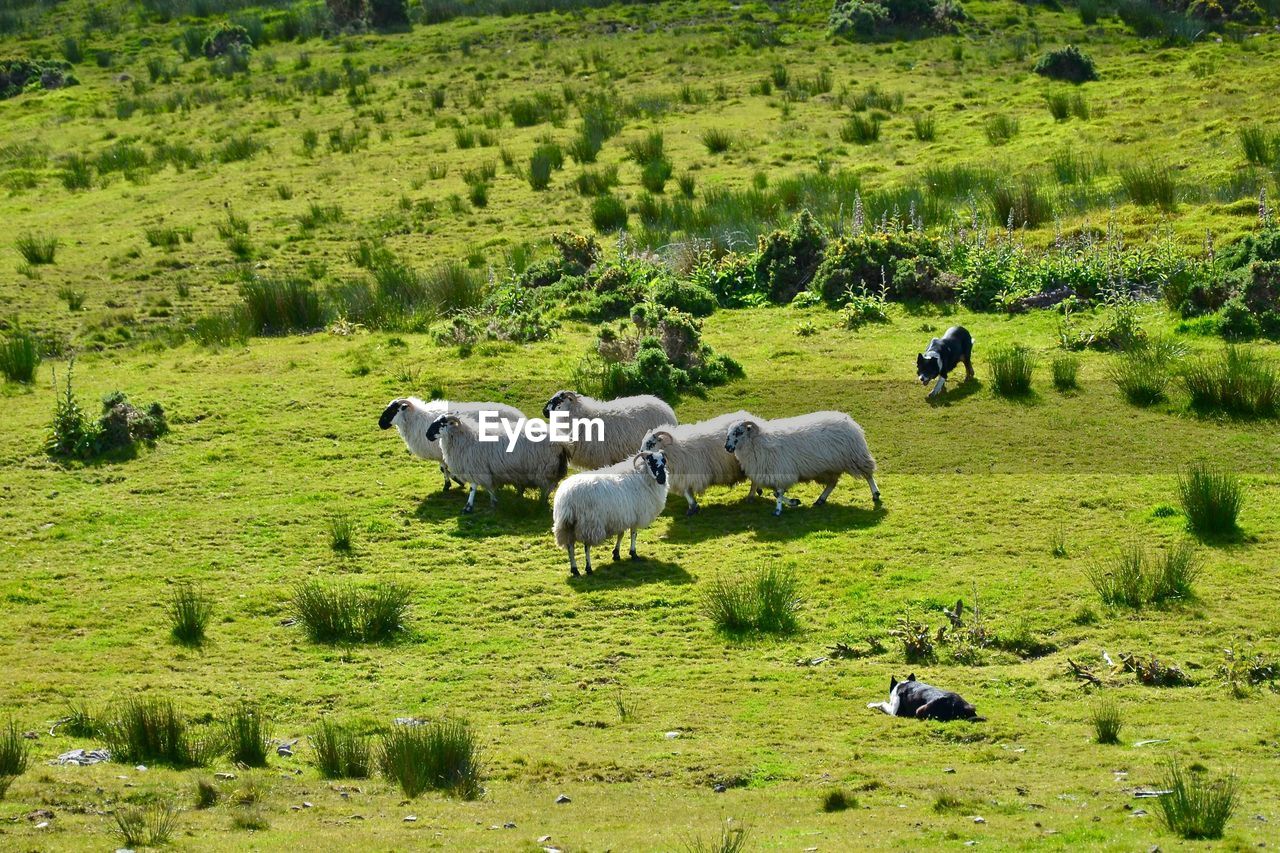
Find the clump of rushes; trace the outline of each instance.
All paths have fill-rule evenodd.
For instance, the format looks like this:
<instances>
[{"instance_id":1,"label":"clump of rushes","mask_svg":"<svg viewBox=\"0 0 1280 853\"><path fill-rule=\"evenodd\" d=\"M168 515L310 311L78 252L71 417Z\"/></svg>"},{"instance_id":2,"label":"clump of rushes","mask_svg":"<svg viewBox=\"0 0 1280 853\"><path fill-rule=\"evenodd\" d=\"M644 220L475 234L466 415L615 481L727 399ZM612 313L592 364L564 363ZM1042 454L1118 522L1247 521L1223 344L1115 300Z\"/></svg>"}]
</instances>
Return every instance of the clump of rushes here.
<instances>
[{"instance_id":1,"label":"clump of rushes","mask_svg":"<svg viewBox=\"0 0 1280 853\"><path fill-rule=\"evenodd\" d=\"M207 624L212 614L212 605L202 593L190 584L179 584L173 589L168 606L168 613L171 624L171 634L174 640L185 645L199 645L204 641Z\"/></svg>"}]
</instances>

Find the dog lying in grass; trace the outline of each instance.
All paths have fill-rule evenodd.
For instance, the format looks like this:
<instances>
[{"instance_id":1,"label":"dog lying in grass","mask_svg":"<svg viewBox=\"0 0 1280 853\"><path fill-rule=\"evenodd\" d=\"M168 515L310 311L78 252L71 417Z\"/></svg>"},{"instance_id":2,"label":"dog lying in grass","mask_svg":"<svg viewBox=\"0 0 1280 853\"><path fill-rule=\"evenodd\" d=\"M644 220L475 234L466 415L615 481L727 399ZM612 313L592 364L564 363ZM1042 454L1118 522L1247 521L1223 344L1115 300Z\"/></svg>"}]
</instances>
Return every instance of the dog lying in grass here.
<instances>
[{"instance_id":1,"label":"dog lying in grass","mask_svg":"<svg viewBox=\"0 0 1280 853\"><path fill-rule=\"evenodd\" d=\"M941 339L933 338L925 351L917 355L917 366L918 378L923 386L936 379L936 384L928 396L929 400L935 398L943 392L948 374L962 362L966 369L965 381L972 379L974 375L971 363L973 339L969 332L962 327L956 326L947 330Z\"/></svg>"},{"instance_id":2,"label":"dog lying in grass","mask_svg":"<svg viewBox=\"0 0 1280 853\"><path fill-rule=\"evenodd\" d=\"M916 680L913 672L902 682L891 676L889 701L868 703L868 708L880 710L891 716L910 717L943 721L962 720L981 722L986 719L977 715L975 707L955 692L943 690Z\"/></svg>"}]
</instances>

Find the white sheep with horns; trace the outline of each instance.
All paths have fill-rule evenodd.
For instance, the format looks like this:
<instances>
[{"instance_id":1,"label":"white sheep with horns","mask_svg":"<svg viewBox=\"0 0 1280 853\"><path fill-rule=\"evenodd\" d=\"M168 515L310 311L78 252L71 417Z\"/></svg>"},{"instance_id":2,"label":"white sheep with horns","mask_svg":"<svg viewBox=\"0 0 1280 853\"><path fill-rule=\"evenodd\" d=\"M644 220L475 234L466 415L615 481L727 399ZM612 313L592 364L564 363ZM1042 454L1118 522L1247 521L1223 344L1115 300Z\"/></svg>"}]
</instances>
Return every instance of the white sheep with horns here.
<instances>
[{"instance_id":1,"label":"white sheep with horns","mask_svg":"<svg viewBox=\"0 0 1280 853\"><path fill-rule=\"evenodd\" d=\"M869 450L862 428L845 413L830 411L820 411L796 417L768 420L746 419L732 425L727 432L724 448L735 455L746 476L759 486L773 490L776 501L774 515L781 515L783 505L798 506L800 501L786 497L786 491L798 482L815 481L826 486L814 505L823 505L844 472L861 477L868 481L874 503L880 504L880 493L874 478L876 463Z\"/></svg>"},{"instance_id":2,"label":"white sheep with horns","mask_svg":"<svg viewBox=\"0 0 1280 853\"><path fill-rule=\"evenodd\" d=\"M697 496L713 485L731 486L744 480L743 469L736 457L725 449L725 437L730 427L741 421L756 419L749 412L739 411L690 424L662 426L647 433L641 445L643 451L663 451L667 463L670 491L684 496L688 504L686 515L692 515L700 511Z\"/></svg>"},{"instance_id":3,"label":"white sheep with horns","mask_svg":"<svg viewBox=\"0 0 1280 853\"><path fill-rule=\"evenodd\" d=\"M449 490L453 481L464 487L466 483L452 476L443 461L443 453L439 442L426 440L426 430L435 419L448 411L467 413L477 413L481 411L495 411L501 419L519 420L525 417L519 409L505 404L489 402L452 402L436 399L427 402L415 397L392 399L379 418L379 428L386 430L394 426L410 452L421 459L437 462L443 478L443 490Z\"/></svg>"},{"instance_id":4,"label":"white sheep with horns","mask_svg":"<svg viewBox=\"0 0 1280 853\"><path fill-rule=\"evenodd\" d=\"M575 552L577 542L583 544L586 574L592 574L590 548L616 535L612 558L619 560L623 532L630 530L630 557L640 559L636 548L637 530L650 525L663 511L668 493L666 465L662 451L637 453L630 459L605 468L570 476L557 489L553 505L553 531L556 543L567 550L571 575L579 575Z\"/></svg>"},{"instance_id":5,"label":"white sheep with horns","mask_svg":"<svg viewBox=\"0 0 1280 853\"><path fill-rule=\"evenodd\" d=\"M608 401L602 401L573 391L563 390L556 393L543 408L543 415L549 419L556 410L567 413L571 419L599 419L603 429L602 440L592 440L601 437L586 429L582 438L567 444L572 462L578 468L589 471L615 464L632 457L649 430L664 425L679 424L672 407L659 398L651 395L624 397Z\"/></svg>"},{"instance_id":6,"label":"white sheep with horns","mask_svg":"<svg viewBox=\"0 0 1280 853\"><path fill-rule=\"evenodd\" d=\"M531 441L521 429L512 443L502 440L502 430L497 431L498 441L481 441L480 422L475 414L459 414L451 411L437 417L426 430L426 439L432 441L439 440L445 464L452 475L470 483L470 491L463 512L472 513L478 486L489 492L491 506L497 506L496 488L507 484L520 489L535 487L540 490L540 499L545 501L549 493L567 472L568 458L564 446L546 441Z\"/></svg>"}]
</instances>

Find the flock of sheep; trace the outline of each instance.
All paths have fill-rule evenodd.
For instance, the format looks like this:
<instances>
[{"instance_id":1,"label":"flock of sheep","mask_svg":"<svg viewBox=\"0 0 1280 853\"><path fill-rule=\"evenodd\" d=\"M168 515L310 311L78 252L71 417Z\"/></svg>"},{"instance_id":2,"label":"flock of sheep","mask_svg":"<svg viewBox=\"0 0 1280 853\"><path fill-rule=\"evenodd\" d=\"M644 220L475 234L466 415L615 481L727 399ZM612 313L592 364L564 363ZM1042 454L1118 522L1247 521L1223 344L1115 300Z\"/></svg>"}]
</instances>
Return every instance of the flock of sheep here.
<instances>
[{"instance_id":1,"label":"flock of sheep","mask_svg":"<svg viewBox=\"0 0 1280 853\"><path fill-rule=\"evenodd\" d=\"M636 558L636 534L660 516L670 490L685 496L689 516L699 511L697 496L712 486L730 486L748 479L757 495L766 488L774 492L776 516L800 503L785 493L799 482L818 482L825 487L815 504L823 504L845 472L866 479L876 504L881 498L874 477L876 466L860 426L844 413L827 411L768 421L743 410L691 424L680 424L672 408L656 396L644 395L601 401L570 390L554 394L542 411L545 418L562 411L574 421L599 420L604 434L565 442L539 441L513 429L510 443L481 439L480 412L490 412L511 425L526 423L525 414L508 405L484 402L463 403L402 398L391 401L378 422L383 430L395 427L410 451L421 458L439 463L446 491L452 482L471 487L463 512L472 512L478 487L487 490L495 507L497 487L539 488L543 501L554 488L553 531L556 543L567 551L571 574L578 575L576 544L583 544L586 573L592 573L591 548L616 536L612 557L619 560L622 535L630 531L630 556ZM565 478L570 464L583 471Z\"/></svg>"}]
</instances>

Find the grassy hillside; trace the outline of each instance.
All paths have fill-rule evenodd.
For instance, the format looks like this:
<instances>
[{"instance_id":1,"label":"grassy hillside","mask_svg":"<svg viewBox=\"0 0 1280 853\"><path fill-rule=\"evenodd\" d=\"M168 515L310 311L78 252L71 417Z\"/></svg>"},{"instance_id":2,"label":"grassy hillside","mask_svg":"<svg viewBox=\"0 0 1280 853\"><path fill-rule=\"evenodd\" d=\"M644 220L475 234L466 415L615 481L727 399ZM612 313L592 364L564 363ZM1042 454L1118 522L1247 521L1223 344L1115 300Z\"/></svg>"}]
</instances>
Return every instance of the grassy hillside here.
<instances>
[{"instance_id":1,"label":"grassy hillside","mask_svg":"<svg viewBox=\"0 0 1280 853\"><path fill-rule=\"evenodd\" d=\"M24 31L0 40L0 54L59 56L64 37L72 37L86 58L73 69L81 85L0 101L0 172L9 191L0 203L9 232L59 240L55 264L29 268L6 239L0 310L66 333L104 331L197 315L234 297L237 256L218 232L230 211L248 225L238 249L256 267L334 283L357 273L346 255L357 237L379 237L419 268L450 259L500 269L517 245L543 243L555 228L590 231L592 200L573 189L579 172L617 167L617 195L635 211L647 192L624 144L652 130L662 131L673 174L660 198L678 198L677 176L692 178L695 207L716 190L778 185L789 176L848 173L813 210L824 221L848 220L858 186L871 220L916 208L935 228L973 216L1000 227L986 188L1028 176L1052 210L1027 239L1046 242L1058 228L1114 223L1133 241L1147 239L1167 221L1188 251L1201 251L1208 231L1221 243L1254 226L1260 189L1276 193L1273 173L1247 164L1236 134L1247 125L1274 126L1277 107L1259 94L1280 87L1271 31L1177 48L1134 37L1116 18L1085 26L1077 13L1007 2L969 3L973 22L958 35L869 44L834 42L825 36L827 6L820 3L727 7L695 3L662 3L509 18L461 18L405 33L268 43L250 52L246 73L182 53L182 32L209 26L203 19L155 23L130 7L101 7L88 19L79 3L59 4ZM541 139L569 146L593 93L619 108L622 129L604 143L596 164L580 167L567 155L545 191L535 192L522 174ZM1094 58L1101 79L1079 86L1046 80L1030 70L1041 52L1076 42ZM1166 167L1179 198L1176 210L1132 205L1121 181L1125 168ZM707 233L741 246L767 225L740 211ZM877 141L862 145L841 138L852 117L883 116ZM89 189L67 191L60 180L73 154L90 163ZM1076 98L1089 118L1053 119L1046 97ZM1000 116L1014 121L1017 133L1001 145L988 142L987 124ZM298 222L315 205L339 208L340 220L305 228ZM473 203L466 176L492 168L483 208ZM514 127L512 104L544 100L530 127ZM701 138L710 128L726 133L729 150L712 155ZM917 117L932 118L935 140L914 138ZM69 313L59 291L83 293L83 310ZM651 237L656 247L682 235L660 226ZM279 12L246 13L269 31Z\"/></svg>"},{"instance_id":2,"label":"grassy hillside","mask_svg":"<svg viewBox=\"0 0 1280 853\"><path fill-rule=\"evenodd\" d=\"M1240 129L1275 127L1278 35L1262 26L1179 45L1139 37L1109 13L1086 27L1078 10L973 1L957 34L856 43L827 36L827 4L650 3L418 23L408 31L320 37L307 6L238 9L232 18L298 39L259 38L246 68L184 54L215 21L182 6L68 3L0 8L0 58L75 55L78 85L0 100L0 338L31 332L44 357L32 380L0 386L0 849L70 850L127 847L116 822L134 809L172 804L177 849L707 850L745 826L747 849L1142 849L1176 844L1154 798L1174 760L1198 779L1236 775L1240 799L1221 846L1240 849L1270 842L1280 815L1275 702L1280 560L1280 458L1274 414L1246 418L1192 404L1188 369L1223 352L1217 304L1184 318L1167 307L1188 268L1207 291L1239 276L1204 257L1258 227L1260 193L1277 194L1272 167L1246 164ZM545 506L508 488L464 516L462 495L376 423L388 400L405 395L501 400L534 414L556 390L599 379L596 355L627 343L598 320L654 311L664 288L689 285L690 272L752 281L716 294L701 320L664 316L743 369L673 399L682 422L744 408L768 418L838 408L866 428L884 505L846 478L823 508L811 483L792 491L804 504L777 517L743 486L711 489L692 519L679 495L640 537L641 561L614 563L598 548L596 575L570 579ZM851 289L828 307L804 290L794 304L769 305L770 288L800 261L804 241L755 237L790 223L801 206L815 214L828 258L862 238L934 246L969 284L990 270L1053 284L1052 264L1107 286L1055 309L1020 311L1025 279L981 291L1002 313ZM386 777L324 779L316 766L318 726L336 720L376 743L401 718L467 720L481 747L483 794L472 801L431 792L412 798ZM135 697L172 699L198 738L213 739L236 703L251 702L273 721L266 767L247 768L224 753L193 769L153 761L51 766L61 753L104 746L106 735L73 725L72 710L106 723ZM153 443L79 460L47 454L45 442L66 375L87 413L115 389L164 406L170 430ZM403 589L408 613L387 642L327 644L308 639L293 599L303 582ZM1184 543L1201 569L1190 593L1134 607L1104 603L1089 579L1138 545L1155 561ZM795 633L725 633L707 615L713 590L766 569L795 578ZM579 176L616 167L629 241L603 231L604 257L579 276L548 242L554 232L592 233L594 197L577 192ZM1245 499L1234 534L1193 535L1178 480L1199 459L1238 478ZM245 284L305 280L314 322L201 336L196 321L237 323ZM977 376L929 406L912 368L919 349L954 323L974 332ZM973 701L985 723L894 719L866 708L909 672ZM419 303L360 326L345 313L363 280L457 300ZM1031 72L1042 51L1073 42L1092 55L1102 79L1076 87ZM189 588L213 607L203 644L185 645L171 637L170 601ZM992 356L1019 344L1036 359L1030 394L996 395ZM672 170L662 193L652 193L632 149L657 130ZM1025 230L997 215L1002 192L1028 187L1048 216ZM619 120L592 164L568 154L585 120ZM1135 204L1132 168L1173 180L1175 205ZM1125 655L1176 666L1186 684L1155 687L1123 667ZM565 150L545 190L530 186L531 156L552 141ZM1091 716L1109 701L1124 721L1118 745L1096 744ZM1128 403L1116 375L1167 383L1154 404ZM56 241L52 263L32 263L16 246L24 236ZM1251 298L1268 299L1266 249L1257 249ZM1079 367L1076 387L1055 388L1050 373L1066 357ZM1000 114L1017 122L1011 139L993 145L986 128ZM1275 366L1276 343L1239 342L1240 352ZM849 123L879 117L879 139L860 145ZM534 324L534 332L483 331L503 317ZM4 764L15 743L31 753L23 773ZM1069 119L1051 117L1050 94L1066 94ZM944 628L957 598L966 606L962 628ZM823 810L838 789L851 807ZM936 139L915 138L930 115Z\"/></svg>"}]
</instances>

